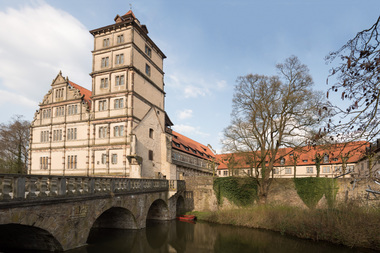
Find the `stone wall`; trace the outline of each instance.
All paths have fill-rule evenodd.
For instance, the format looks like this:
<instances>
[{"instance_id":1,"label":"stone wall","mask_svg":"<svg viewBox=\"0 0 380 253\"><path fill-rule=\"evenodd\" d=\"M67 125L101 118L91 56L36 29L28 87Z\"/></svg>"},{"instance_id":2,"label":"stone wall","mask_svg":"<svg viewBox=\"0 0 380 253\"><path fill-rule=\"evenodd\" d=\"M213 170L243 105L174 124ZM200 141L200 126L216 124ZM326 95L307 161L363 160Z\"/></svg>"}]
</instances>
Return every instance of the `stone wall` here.
<instances>
[{"instance_id":1,"label":"stone wall","mask_svg":"<svg viewBox=\"0 0 380 253\"><path fill-rule=\"evenodd\" d=\"M215 211L219 209L226 209L236 207L224 197L223 204L218 207L217 200L213 187L213 177L190 177L185 179L186 183L186 207L188 211ZM363 179L359 181L354 182L352 178L342 178L337 180L339 189L336 198L338 203L341 202L348 202L353 201L362 205L380 205L380 196L375 197L373 194L369 194L368 200L367 197L368 193L366 191L370 186L372 190L380 191L380 186L370 180ZM293 179L275 179L272 183L269 193L267 203L272 204L280 204L296 206L303 208L307 208L306 206L298 195L294 184ZM318 207L323 207L328 206L324 197L318 202Z\"/></svg>"}]
</instances>

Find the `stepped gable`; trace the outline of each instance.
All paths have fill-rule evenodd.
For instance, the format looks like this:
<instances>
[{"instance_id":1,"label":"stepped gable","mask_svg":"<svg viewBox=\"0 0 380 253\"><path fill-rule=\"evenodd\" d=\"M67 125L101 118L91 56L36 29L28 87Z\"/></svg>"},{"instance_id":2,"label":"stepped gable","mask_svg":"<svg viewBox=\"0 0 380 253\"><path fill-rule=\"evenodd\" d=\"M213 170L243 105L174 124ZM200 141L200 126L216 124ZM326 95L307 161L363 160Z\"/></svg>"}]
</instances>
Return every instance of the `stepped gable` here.
<instances>
[{"instance_id":1,"label":"stepped gable","mask_svg":"<svg viewBox=\"0 0 380 253\"><path fill-rule=\"evenodd\" d=\"M185 136L174 131L172 131L173 136L172 143L172 148L180 151L203 159L209 160L214 159L215 155L208 147L189 138Z\"/></svg>"},{"instance_id":2,"label":"stepped gable","mask_svg":"<svg viewBox=\"0 0 380 253\"><path fill-rule=\"evenodd\" d=\"M92 92L89 90L71 81L69 81L69 84L73 87L79 90L81 95L85 96L83 98L84 100L88 105L91 110L91 100Z\"/></svg>"}]
</instances>

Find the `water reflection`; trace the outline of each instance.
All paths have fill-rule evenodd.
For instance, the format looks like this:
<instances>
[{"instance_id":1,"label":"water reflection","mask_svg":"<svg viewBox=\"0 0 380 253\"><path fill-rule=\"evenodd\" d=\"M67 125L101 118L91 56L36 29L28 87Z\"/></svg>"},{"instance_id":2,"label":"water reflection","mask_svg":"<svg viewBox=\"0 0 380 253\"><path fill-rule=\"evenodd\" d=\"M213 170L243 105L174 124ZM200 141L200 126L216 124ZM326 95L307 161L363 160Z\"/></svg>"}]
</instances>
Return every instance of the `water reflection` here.
<instances>
[{"instance_id":1,"label":"water reflection","mask_svg":"<svg viewBox=\"0 0 380 253\"><path fill-rule=\"evenodd\" d=\"M197 252L195 253L209 252L230 253L234 252L243 253L247 252L252 253L282 253L299 253L303 252L314 253L320 252L329 253L342 253L375 252L370 250L355 249L324 243L320 243L283 236L277 233L252 229L205 223L200 223L194 224L177 221L170 221L164 222L148 222L146 229L136 230L98 229L91 232L89 240L89 245L83 248L70 251L67 253L98 253L129 252L148 253L152 252L163 253L169 252L188 253Z\"/></svg>"}]
</instances>

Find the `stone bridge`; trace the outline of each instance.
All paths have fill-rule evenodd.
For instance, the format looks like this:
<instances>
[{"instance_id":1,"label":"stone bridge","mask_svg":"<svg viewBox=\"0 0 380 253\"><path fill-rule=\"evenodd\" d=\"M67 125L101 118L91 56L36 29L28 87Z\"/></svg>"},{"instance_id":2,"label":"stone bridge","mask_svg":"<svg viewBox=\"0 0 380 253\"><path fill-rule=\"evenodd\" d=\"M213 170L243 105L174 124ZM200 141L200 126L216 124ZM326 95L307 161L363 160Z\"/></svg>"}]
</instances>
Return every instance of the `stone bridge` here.
<instances>
[{"instance_id":1,"label":"stone bridge","mask_svg":"<svg viewBox=\"0 0 380 253\"><path fill-rule=\"evenodd\" d=\"M96 177L47 176L29 175L18 175L0 174L0 250L10 248L33 249L55 251L62 251L82 246L86 244L91 228L105 228L138 229L146 227L146 219L165 220L175 219L177 213L184 211L184 202L185 181L176 180L136 179L122 178Z\"/></svg>"}]
</instances>

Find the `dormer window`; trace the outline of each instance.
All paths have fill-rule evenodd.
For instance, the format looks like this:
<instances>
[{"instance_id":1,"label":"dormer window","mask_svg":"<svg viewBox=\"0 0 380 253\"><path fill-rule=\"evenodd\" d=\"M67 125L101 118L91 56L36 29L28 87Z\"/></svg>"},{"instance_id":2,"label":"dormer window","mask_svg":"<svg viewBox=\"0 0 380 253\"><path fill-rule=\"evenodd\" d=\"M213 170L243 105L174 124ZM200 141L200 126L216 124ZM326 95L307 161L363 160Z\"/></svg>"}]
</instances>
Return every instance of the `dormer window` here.
<instances>
[{"instance_id":1,"label":"dormer window","mask_svg":"<svg viewBox=\"0 0 380 253\"><path fill-rule=\"evenodd\" d=\"M323 159L324 163L328 163L329 161L329 155L327 154L325 154Z\"/></svg>"},{"instance_id":2,"label":"dormer window","mask_svg":"<svg viewBox=\"0 0 380 253\"><path fill-rule=\"evenodd\" d=\"M285 163L285 158L281 158L280 161L280 165L284 165Z\"/></svg>"}]
</instances>

